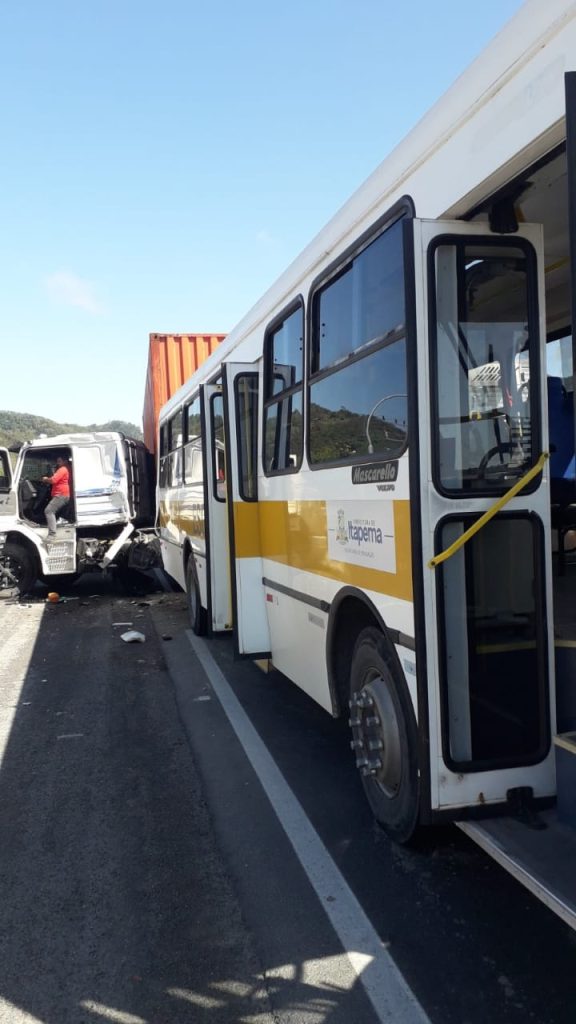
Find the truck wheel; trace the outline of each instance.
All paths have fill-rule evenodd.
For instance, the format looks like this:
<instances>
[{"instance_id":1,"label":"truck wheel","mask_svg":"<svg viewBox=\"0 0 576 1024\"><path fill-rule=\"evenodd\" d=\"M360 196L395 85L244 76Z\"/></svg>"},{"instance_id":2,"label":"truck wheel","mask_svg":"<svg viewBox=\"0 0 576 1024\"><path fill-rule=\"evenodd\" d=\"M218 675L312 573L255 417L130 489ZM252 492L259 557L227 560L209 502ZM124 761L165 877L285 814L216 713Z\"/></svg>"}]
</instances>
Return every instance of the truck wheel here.
<instances>
[{"instance_id":1,"label":"truck wheel","mask_svg":"<svg viewBox=\"0 0 576 1024\"><path fill-rule=\"evenodd\" d=\"M32 587L36 580L36 573L33 558L29 551L21 545L7 542L0 556L0 590L8 590L17 589L20 595L26 594Z\"/></svg>"},{"instance_id":2,"label":"truck wheel","mask_svg":"<svg viewBox=\"0 0 576 1024\"><path fill-rule=\"evenodd\" d=\"M366 628L360 633L353 652L350 677L350 721L353 737L352 743L365 792L375 817L392 839L400 843L406 843L412 838L417 828L419 811L418 739L416 722L410 696L404 683L393 670L383 633L375 628Z\"/></svg>"},{"instance_id":3,"label":"truck wheel","mask_svg":"<svg viewBox=\"0 0 576 1024\"><path fill-rule=\"evenodd\" d=\"M207 632L207 614L206 609L202 607L201 602L199 586L193 556L190 556L187 563L186 570L186 588L188 609L190 622L193 632L199 636L204 636Z\"/></svg>"}]
</instances>

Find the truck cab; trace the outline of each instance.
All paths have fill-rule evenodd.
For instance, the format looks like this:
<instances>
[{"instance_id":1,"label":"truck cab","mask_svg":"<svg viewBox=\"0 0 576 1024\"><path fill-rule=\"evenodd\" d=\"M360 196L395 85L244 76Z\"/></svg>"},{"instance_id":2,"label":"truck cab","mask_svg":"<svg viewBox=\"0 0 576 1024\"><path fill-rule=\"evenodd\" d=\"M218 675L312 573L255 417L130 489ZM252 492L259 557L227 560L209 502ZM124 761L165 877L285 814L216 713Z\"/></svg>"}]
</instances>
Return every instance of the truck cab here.
<instances>
[{"instance_id":1,"label":"truck cab","mask_svg":"<svg viewBox=\"0 0 576 1024\"><path fill-rule=\"evenodd\" d=\"M118 565L133 558L137 541L139 556L143 555L143 546L155 536L142 534L142 528L153 528L154 520L151 459L144 445L115 432L97 432L40 438L22 445L13 471L8 451L0 448L0 590L14 590L23 595L32 588L37 579L52 580L57 576L73 576L85 571L105 568L113 562ZM53 475L58 459L63 459L70 471L70 499L57 518L56 540L49 539L45 511L51 495L51 486L43 479Z\"/></svg>"}]
</instances>

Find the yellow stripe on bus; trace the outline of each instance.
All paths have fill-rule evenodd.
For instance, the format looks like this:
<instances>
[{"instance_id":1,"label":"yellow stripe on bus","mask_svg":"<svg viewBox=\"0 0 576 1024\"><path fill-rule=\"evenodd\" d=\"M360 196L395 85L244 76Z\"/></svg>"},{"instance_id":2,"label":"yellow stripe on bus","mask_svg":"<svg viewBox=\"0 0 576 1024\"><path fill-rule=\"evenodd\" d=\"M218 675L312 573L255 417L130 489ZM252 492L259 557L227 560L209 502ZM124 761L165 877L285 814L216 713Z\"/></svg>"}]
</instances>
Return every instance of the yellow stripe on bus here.
<instances>
[{"instance_id":1,"label":"yellow stripe on bus","mask_svg":"<svg viewBox=\"0 0 576 1024\"><path fill-rule=\"evenodd\" d=\"M234 509L236 558L244 558L260 556L293 568L323 576L352 586L385 594L409 601L413 601L410 538L410 506L407 500L393 501L396 572L390 573L331 559L328 553L328 544L326 502L321 501L264 501L257 503L235 503Z\"/></svg>"},{"instance_id":2,"label":"yellow stripe on bus","mask_svg":"<svg viewBox=\"0 0 576 1024\"><path fill-rule=\"evenodd\" d=\"M234 511L235 553L237 558L253 558L261 556L259 515L260 502L234 502Z\"/></svg>"}]
</instances>

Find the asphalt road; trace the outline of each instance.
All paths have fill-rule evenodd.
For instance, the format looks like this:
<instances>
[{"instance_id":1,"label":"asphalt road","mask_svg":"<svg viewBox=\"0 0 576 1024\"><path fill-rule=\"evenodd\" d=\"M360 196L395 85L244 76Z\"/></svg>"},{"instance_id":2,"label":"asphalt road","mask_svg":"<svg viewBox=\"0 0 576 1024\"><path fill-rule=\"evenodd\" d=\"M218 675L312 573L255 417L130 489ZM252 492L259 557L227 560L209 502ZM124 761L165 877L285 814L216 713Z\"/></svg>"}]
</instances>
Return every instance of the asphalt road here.
<instances>
[{"instance_id":1,"label":"asphalt road","mask_svg":"<svg viewBox=\"0 0 576 1024\"><path fill-rule=\"evenodd\" d=\"M0 1022L60 1024L113 1021L123 1024L233 1024L374 1024L379 1021L429 1020L436 1024L573 1024L576 999L576 936L454 828L432 833L418 850L398 850L374 826L353 768L346 731L278 673L264 674L250 662L234 663L229 638L191 645L181 595L124 598L95 583L66 604L0 604ZM200 654L208 650L264 744L303 817L282 824L263 787L264 773L254 770ZM392 966L384 979L364 955L369 927ZM414 1005L389 1002L397 982L414 995ZM119 635L132 626L146 634L146 644L125 644ZM343 939L333 910L347 905Z\"/></svg>"},{"instance_id":2,"label":"asphalt road","mask_svg":"<svg viewBox=\"0 0 576 1024\"><path fill-rule=\"evenodd\" d=\"M0 712L2 743L0 794L0 1017L1 1023L92 1024L97 1021L162 1024L229 1024L233 1021L273 1021L254 946L214 838L197 771L177 712L173 689L148 607L109 593L100 585L100 597L84 594L66 604L0 605ZM124 644L118 622L131 622L146 635L145 644Z\"/></svg>"},{"instance_id":3,"label":"asphalt road","mask_svg":"<svg viewBox=\"0 0 576 1024\"><path fill-rule=\"evenodd\" d=\"M307 817L427 1015L436 1024L513 1024L530 1021L540 1024L573 1024L576 1004L576 935L454 827L431 830L417 849L400 848L389 842L375 825L364 800L349 749L347 728L327 715L279 673L264 675L250 662L234 663L231 644L226 637L208 642L208 648L261 737ZM274 914L274 899L287 890L297 892L293 876L283 885L289 861L265 809L241 798L241 788L247 784L237 765L232 775L214 752L214 737L221 735L220 715L213 721L212 701L198 706L194 716L186 715L190 692L210 694L210 684L196 672L187 679L179 676L175 647L169 648L173 674L180 704L229 864L246 889L245 904L258 910L252 920L257 935ZM253 834L253 848L266 850L269 860L255 867L259 882L255 891L241 869L247 855L241 837L246 828ZM263 944L263 970L275 970L270 934ZM305 936L308 940L320 918L317 905ZM297 900L286 910L288 921L297 915L301 902ZM300 961L310 954L310 942L300 941ZM235 749L229 737L225 745L227 759ZM318 938L311 949L326 949ZM208 721L199 721L199 707Z\"/></svg>"}]
</instances>

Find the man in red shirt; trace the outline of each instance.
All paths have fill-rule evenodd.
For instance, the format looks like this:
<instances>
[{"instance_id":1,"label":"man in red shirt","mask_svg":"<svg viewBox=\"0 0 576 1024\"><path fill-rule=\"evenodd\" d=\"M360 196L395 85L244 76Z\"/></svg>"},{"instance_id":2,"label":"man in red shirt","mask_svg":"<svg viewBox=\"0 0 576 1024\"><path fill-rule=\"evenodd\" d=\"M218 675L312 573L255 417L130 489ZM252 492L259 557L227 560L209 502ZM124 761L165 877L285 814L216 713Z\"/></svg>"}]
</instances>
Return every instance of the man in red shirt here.
<instances>
[{"instance_id":1,"label":"man in red shirt","mask_svg":"<svg viewBox=\"0 0 576 1024\"><path fill-rule=\"evenodd\" d=\"M59 456L56 461L56 470L52 476L42 476L42 481L51 485L51 498L45 509L45 515L48 526L48 539L54 539L56 535L56 516L70 501L70 473L65 459Z\"/></svg>"}]
</instances>

